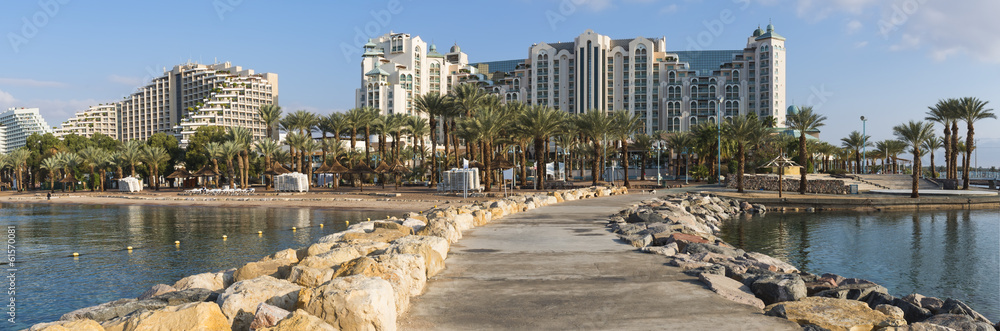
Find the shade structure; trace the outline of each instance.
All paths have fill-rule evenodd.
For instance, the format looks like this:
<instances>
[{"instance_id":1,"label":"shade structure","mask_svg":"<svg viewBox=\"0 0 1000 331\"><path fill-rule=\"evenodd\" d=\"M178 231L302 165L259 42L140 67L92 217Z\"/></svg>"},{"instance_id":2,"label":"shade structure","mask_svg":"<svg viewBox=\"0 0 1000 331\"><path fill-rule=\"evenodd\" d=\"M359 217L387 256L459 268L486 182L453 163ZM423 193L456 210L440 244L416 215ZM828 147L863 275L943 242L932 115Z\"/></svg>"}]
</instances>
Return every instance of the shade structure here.
<instances>
[{"instance_id":1,"label":"shade structure","mask_svg":"<svg viewBox=\"0 0 1000 331\"><path fill-rule=\"evenodd\" d=\"M68 174L63 178L57 182L64 183L71 183L76 182L76 179L72 176Z\"/></svg>"},{"instance_id":2,"label":"shade structure","mask_svg":"<svg viewBox=\"0 0 1000 331\"><path fill-rule=\"evenodd\" d=\"M292 172L276 161L271 168L271 169L274 173L278 175L290 173Z\"/></svg>"},{"instance_id":3,"label":"shade structure","mask_svg":"<svg viewBox=\"0 0 1000 331\"><path fill-rule=\"evenodd\" d=\"M472 168L484 168L484 164L481 162L477 160L472 160L474 161L469 162L469 167Z\"/></svg>"},{"instance_id":4,"label":"shade structure","mask_svg":"<svg viewBox=\"0 0 1000 331\"><path fill-rule=\"evenodd\" d=\"M375 173L376 172L369 167L366 162L359 162L351 169L350 169L349 173L356 174L358 174Z\"/></svg>"},{"instance_id":5,"label":"shade structure","mask_svg":"<svg viewBox=\"0 0 1000 331\"><path fill-rule=\"evenodd\" d=\"M514 164L510 161L509 160L496 158L490 164L492 169L506 169L514 167Z\"/></svg>"},{"instance_id":6,"label":"shade structure","mask_svg":"<svg viewBox=\"0 0 1000 331\"><path fill-rule=\"evenodd\" d=\"M192 177L192 176L186 169L182 168L176 170L165 178L172 179L182 179Z\"/></svg>"},{"instance_id":7,"label":"shade structure","mask_svg":"<svg viewBox=\"0 0 1000 331\"><path fill-rule=\"evenodd\" d=\"M403 173L408 172L411 170L404 165L398 160L396 160L390 168L390 172L400 174L398 173Z\"/></svg>"},{"instance_id":8,"label":"shade structure","mask_svg":"<svg viewBox=\"0 0 1000 331\"><path fill-rule=\"evenodd\" d=\"M373 170L375 173L382 174L389 172L391 169L384 161L380 161L377 167Z\"/></svg>"},{"instance_id":9,"label":"shade structure","mask_svg":"<svg viewBox=\"0 0 1000 331\"><path fill-rule=\"evenodd\" d=\"M313 173L318 174L325 174L332 173L330 170L330 166L329 166L324 163L324 164L315 170L314 169Z\"/></svg>"},{"instance_id":10,"label":"shade structure","mask_svg":"<svg viewBox=\"0 0 1000 331\"><path fill-rule=\"evenodd\" d=\"M350 169L346 168L335 159L334 159L332 164L331 164L329 168L330 173L345 173L350 171Z\"/></svg>"},{"instance_id":11,"label":"shade structure","mask_svg":"<svg viewBox=\"0 0 1000 331\"><path fill-rule=\"evenodd\" d=\"M219 173L215 171L210 163L209 163L205 165L205 166L195 173L193 175L197 177L206 177L217 176L220 174Z\"/></svg>"}]
</instances>

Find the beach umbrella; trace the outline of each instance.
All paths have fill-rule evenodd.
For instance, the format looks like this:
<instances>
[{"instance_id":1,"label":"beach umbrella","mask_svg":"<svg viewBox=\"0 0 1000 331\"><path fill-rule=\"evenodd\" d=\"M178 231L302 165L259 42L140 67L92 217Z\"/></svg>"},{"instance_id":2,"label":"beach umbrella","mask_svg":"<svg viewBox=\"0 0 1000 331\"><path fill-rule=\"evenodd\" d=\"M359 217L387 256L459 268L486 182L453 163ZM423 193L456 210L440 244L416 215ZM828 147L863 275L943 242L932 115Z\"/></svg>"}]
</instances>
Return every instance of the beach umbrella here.
<instances>
[{"instance_id":1,"label":"beach umbrella","mask_svg":"<svg viewBox=\"0 0 1000 331\"><path fill-rule=\"evenodd\" d=\"M214 177L219 175L219 173L215 171L210 163L206 163L203 167L203 168L193 174L193 176L198 177Z\"/></svg>"},{"instance_id":2,"label":"beach umbrella","mask_svg":"<svg viewBox=\"0 0 1000 331\"><path fill-rule=\"evenodd\" d=\"M375 171L368 166L366 162L358 162L348 173L361 175L366 174L375 173ZM363 188L364 184L362 180L361 186L361 190L363 193Z\"/></svg>"},{"instance_id":3,"label":"beach umbrella","mask_svg":"<svg viewBox=\"0 0 1000 331\"><path fill-rule=\"evenodd\" d=\"M322 173L337 174L336 178L334 182L334 188L339 187L339 175L343 173L349 172L351 170L341 165L334 157L332 165L326 165L325 163L319 168L314 173Z\"/></svg>"},{"instance_id":4,"label":"beach umbrella","mask_svg":"<svg viewBox=\"0 0 1000 331\"><path fill-rule=\"evenodd\" d=\"M491 168L496 169L506 169L514 167L514 164L510 161L505 159L495 158L491 163Z\"/></svg>"},{"instance_id":5,"label":"beach umbrella","mask_svg":"<svg viewBox=\"0 0 1000 331\"><path fill-rule=\"evenodd\" d=\"M185 179L193 176L184 168L179 168L165 178L172 179Z\"/></svg>"},{"instance_id":6,"label":"beach umbrella","mask_svg":"<svg viewBox=\"0 0 1000 331\"><path fill-rule=\"evenodd\" d=\"M336 174L345 173L350 171L350 169L346 168L335 159L334 159L329 171Z\"/></svg>"},{"instance_id":7,"label":"beach umbrella","mask_svg":"<svg viewBox=\"0 0 1000 331\"><path fill-rule=\"evenodd\" d=\"M395 188L398 189L399 184L399 180L398 176L403 173L411 171L397 159L393 164L394 165L389 166L390 170L389 171L394 174Z\"/></svg>"},{"instance_id":8,"label":"beach umbrella","mask_svg":"<svg viewBox=\"0 0 1000 331\"><path fill-rule=\"evenodd\" d=\"M375 173L382 174L390 172L391 168L383 161L380 161L376 168L373 170Z\"/></svg>"},{"instance_id":9,"label":"beach umbrella","mask_svg":"<svg viewBox=\"0 0 1000 331\"><path fill-rule=\"evenodd\" d=\"M276 175L280 175L290 173L292 172L276 161L269 170L273 172Z\"/></svg>"}]
</instances>

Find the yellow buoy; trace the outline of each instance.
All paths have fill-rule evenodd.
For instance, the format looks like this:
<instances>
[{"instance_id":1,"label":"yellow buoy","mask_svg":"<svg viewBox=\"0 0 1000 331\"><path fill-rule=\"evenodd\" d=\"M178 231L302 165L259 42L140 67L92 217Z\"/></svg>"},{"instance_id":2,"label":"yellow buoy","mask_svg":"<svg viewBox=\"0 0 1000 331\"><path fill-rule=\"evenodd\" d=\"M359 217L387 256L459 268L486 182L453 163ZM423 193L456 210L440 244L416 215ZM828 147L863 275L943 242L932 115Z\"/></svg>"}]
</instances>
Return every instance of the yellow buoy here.
<instances>
[{"instance_id":1,"label":"yellow buoy","mask_svg":"<svg viewBox=\"0 0 1000 331\"><path fill-rule=\"evenodd\" d=\"M180 243L180 241L175 241L174 243L175 245L179 245Z\"/></svg>"},{"instance_id":2,"label":"yellow buoy","mask_svg":"<svg viewBox=\"0 0 1000 331\"><path fill-rule=\"evenodd\" d=\"M323 225L325 224L321 223L319 225L321 228L325 226Z\"/></svg>"},{"instance_id":3,"label":"yellow buoy","mask_svg":"<svg viewBox=\"0 0 1000 331\"><path fill-rule=\"evenodd\" d=\"M227 235L223 235L222 238L223 240L227 240Z\"/></svg>"},{"instance_id":4,"label":"yellow buoy","mask_svg":"<svg viewBox=\"0 0 1000 331\"><path fill-rule=\"evenodd\" d=\"M258 233L257 231L258 235L262 235L262 231L258 231Z\"/></svg>"},{"instance_id":5,"label":"yellow buoy","mask_svg":"<svg viewBox=\"0 0 1000 331\"><path fill-rule=\"evenodd\" d=\"M73 252L72 255L74 257L78 257L80 254L77 252Z\"/></svg>"},{"instance_id":6,"label":"yellow buoy","mask_svg":"<svg viewBox=\"0 0 1000 331\"><path fill-rule=\"evenodd\" d=\"M366 220L370 222L372 220L370 218L366 218L368 219Z\"/></svg>"},{"instance_id":7,"label":"yellow buoy","mask_svg":"<svg viewBox=\"0 0 1000 331\"><path fill-rule=\"evenodd\" d=\"M349 226L349 221L345 221L345 226Z\"/></svg>"},{"instance_id":8,"label":"yellow buoy","mask_svg":"<svg viewBox=\"0 0 1000 331\"><path fill-rule=\"evenodd\" d=\"M295 231L298 229L296 227L292 227L292 230Z\"/></svg>"},{"instance_id":9,"label":"yellow buoy","mask_svg":"<svg viewBox=\"0 0 1000 331\"><path fill-rule=\"evenodd\" d=\"M127 246L127 250L131 251L133 248L132 246Z\"/></svg>"}]
</instances>

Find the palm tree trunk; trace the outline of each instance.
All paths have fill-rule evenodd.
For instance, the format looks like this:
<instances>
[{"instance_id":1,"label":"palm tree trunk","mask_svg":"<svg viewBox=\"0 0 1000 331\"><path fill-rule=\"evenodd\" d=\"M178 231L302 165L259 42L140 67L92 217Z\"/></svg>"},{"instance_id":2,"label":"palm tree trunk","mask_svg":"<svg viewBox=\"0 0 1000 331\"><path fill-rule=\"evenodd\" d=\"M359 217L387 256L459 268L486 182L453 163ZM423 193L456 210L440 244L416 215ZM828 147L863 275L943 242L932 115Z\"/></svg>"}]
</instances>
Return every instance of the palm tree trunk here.
<instances>
[{"instance_id":1,"label":"palm tree trunk","mask_svg":"<svg viewBox=\"0 0 1000 331\"><path fill-rule=\"evenodd\" d=\"M799 150L801 166L800 173L800 181L799 194L806 194L807 184L807 176L808 168L806 146L806 139L804 131L800 134L799 145Z\"/></svg>"},{"instance_id":2,"label":"palm tree trunk","mask_svg":"<svg viewBox=\"0 0 1000 331\"><path fill-rule=\"evenodd\" d=\"M437 145L437 121L433 119L435 117L431 116L430 124L431 130L430 132L432 145L431 158L432 158L431 173L431 180L430 187L436 187L438 180L438 165L436 149Z\"/></svg>"},{"instance_id":3,"label":"palm tree trunk","mask_svg":"<svg viewBox=\"0 0 1000 331\"><path fill-rule=\"evenodd\" d=\"M957 179L958 163L958 153L959 155L958 146L958 135L959 129L957 120L952 120L952 133L951 137L952 153L951 157L952 161L951 179Z\"/></svg>"},{"instance_id":4,"label":"palm tree trunk","mask_svg":"<svg viewBox=\"0 0 1000 331\"><path fill-rule=\"evenodd\" d=\"M628 145L627 140L622 139L621 142L621 146L623 162L624 178L623 184L627 188L631 188L628 174L629 168L629 164Z\"/></svg>"},{"instance_id":5,"label":"palm tree trunk","mask_svg":"<svg viewBox=\"0 0 1000 331\"><path fill-rule=\"evenodd\" d=\"M444 158L442 166L442 169L446 169L450 166L448 160L450 145L450 136L448 132L448 121L446 118L442 118L442 133L444 136Z\"/></svg>"},{"instance_id":6,"label":"palm tree trunk","mask_svg":"<svg viewBox=\"0 0 1000 331\"><path fill-rule=\"evenodd\" d=\"M597 139L593 139L594 151L594 156L591 163L592 179L592 185L597 186L599 176L598 167L599 162L600 158L600 151L601 145Z\"/></svg>"},{"instance_id":7,"label":"palm tree trunk","mask_svg":"<svg viewBox=\"0 0 1000 331\"><path fill-rule=\"evenodd\" d=\"M919 191L918 193L921 159L916 155L920 155L920 152L917 146L914 146L914 171L912 171L912 179L911 198L919 198Z\"/></svg>"},{"instance_id":8,"label":"palm tree trunk","mask_svg":"<svg viewBox=\"0 0 1000 331\"><path fill-rule=\"evenodd\" d=\"M744 193L744 184L745 150L745 146L741 142L738 146L738 171L736 176L737 184L737 191L740 193Z\"/></svg>"},{"instance_id":9,"label":"palm tree trunk","mask_svg":"<svg viewBox=\"0 0 1000 331\"><path fill-rule=\"evenodd\" d=\"M522 141L519 145L520 150L521 148L520 159L520 186L526 186L527 181L526 177L527 171L526 173L527 168L526 163L527 162L526 141Z\"/></svg>"},{"instance_id":10,"label":"palm tree trunk","mask_svg":"<svg viewBox=\"0 0 1000 331\"><path fill-rule=\"evenodd\" d=\"M930 150L930 162L931 174L932 178L936 179L937 177L934 160L934 151L932 150Z\"/></svg>"},{"instance_id":11,"label":"palm tree trunk","mask_svg":"<svg viewBox=\"0 0 1000 331\"><path fill-rule=\"evenodd\" d=\"M536 164L536 179L538 183L537 190L545 190L544 182L544 178L545 166L546 161L545 158L547 153L542 152L544 145L543 140L539 138L534 138L534 144Z\"/></svg>"},{"instance_id":12,"label":"palm tree trunk","mask_svg":"<svg viewBox=\"0 0 1000 331\"><path fill-rule=\"evenodd\" d=\"M967 132L965 154L965 160L963 164L963 190L968 190L970 187L970 163L972 150L975 148L974 143L974 129L973 122L969 121L967 124Z\"/></svg>"}]
</instances>

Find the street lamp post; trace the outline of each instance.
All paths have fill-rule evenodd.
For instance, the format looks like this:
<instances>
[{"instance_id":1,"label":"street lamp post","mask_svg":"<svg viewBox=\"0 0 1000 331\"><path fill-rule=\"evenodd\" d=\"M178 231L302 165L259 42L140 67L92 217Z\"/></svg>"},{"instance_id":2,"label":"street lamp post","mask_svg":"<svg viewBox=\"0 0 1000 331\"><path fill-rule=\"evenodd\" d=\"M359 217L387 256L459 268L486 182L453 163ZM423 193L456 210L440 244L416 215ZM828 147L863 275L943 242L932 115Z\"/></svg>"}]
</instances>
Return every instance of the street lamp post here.
<instances>
[{"instance_id":1,"label":"street lamp post","mask_svg":"<svg viewBox=\"0 0 1000 331\"><path fill-rule=\"evenodd\" d=\"M657 141L657 143L656 148L658 153L657 162L657 186L661 186L661 163L662 147L659 141Z\"/></svg>"},{"instance_id":2,"label":"street lamp post","mask_svg":"<svg viewBox=\"0 0 1000 331\"><path fill-rule=\"evenodd\" d=\"M718 97L717 112L717 169L717 178L721 187L722 183L721 155L721 127L722 117L721 108L724 97L720 96Z\"/></svg>"},{"instance_id":3,"label":"street lamp post","mask_svg":"<svg viewBox=\"0 0 1000 331\"><path fill-rule=\"evenodd\" d=\"M866 125L866 119L865 115L860 117L863 123L863 129L862 158L863 159L862 168L860 169L861 173L866 173L867 163L866 148L867 144Z\"/></svg>"}]
</instances>

